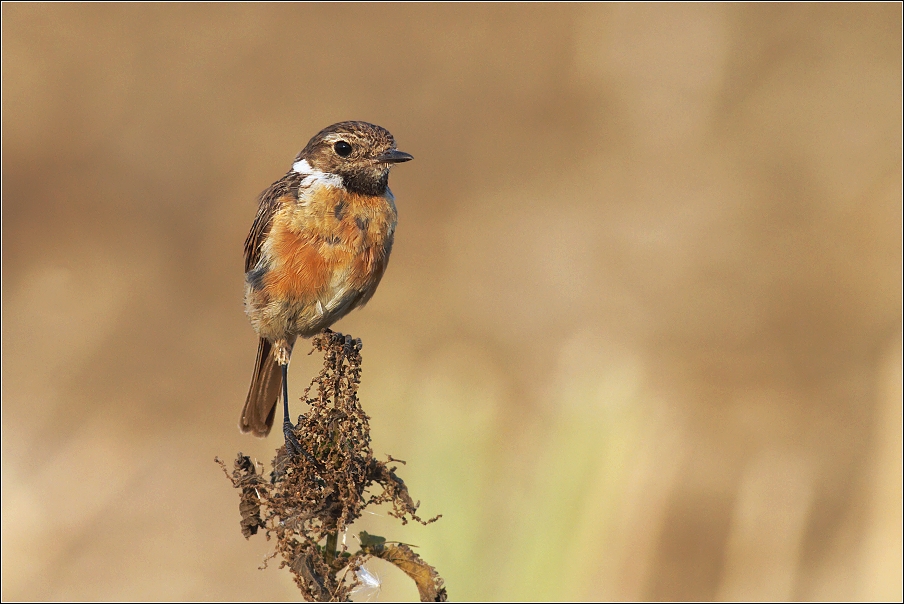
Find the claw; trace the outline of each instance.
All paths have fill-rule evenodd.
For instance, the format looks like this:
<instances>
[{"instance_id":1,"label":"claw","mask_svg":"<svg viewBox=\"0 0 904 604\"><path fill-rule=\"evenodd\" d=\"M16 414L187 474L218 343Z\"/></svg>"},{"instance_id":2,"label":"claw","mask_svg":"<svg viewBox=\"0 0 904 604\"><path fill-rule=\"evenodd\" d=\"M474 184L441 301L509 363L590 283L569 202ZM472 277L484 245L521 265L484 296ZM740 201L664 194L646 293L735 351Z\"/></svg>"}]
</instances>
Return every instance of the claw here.
<instances>
[{"instance_id":1,"label":"claw","mask_svg":"<svg viewBox=\"0 0 904 604\"><path fill-rule=\"evenodd\" d=\"M283 428L285 439L285 445L287 454L292 458L296 457L300 454L304 456L315 468L319 474L323 474L325 470L324 466L321 464L309 453L305 449L299 442L294 433L294 428L288 420L284 420Z\"/></svg>"},{"instance_id":2,"label":"claw","mask_svg":"<svg viewBox=\"0 0 904 604\"><path fill-rule=\"evenodd\" d=\"M362 348L362 342L360 338L353 338L346 334L344 342L344 352L346 356L350 356L356 352L360 352Z\"/></svg>"},{"instance_id":3,"label":"claw","mask_svg":"<svg viewBox=\"0 0 904 604\"><path fill-rule=\"evenodd\" d=\"M294 428L290 422L286 420L283 426L285 441L286 452L292 457L294 457L301 453L308 454L303 450L294 433Z\"/></svg>"}]
</instances>

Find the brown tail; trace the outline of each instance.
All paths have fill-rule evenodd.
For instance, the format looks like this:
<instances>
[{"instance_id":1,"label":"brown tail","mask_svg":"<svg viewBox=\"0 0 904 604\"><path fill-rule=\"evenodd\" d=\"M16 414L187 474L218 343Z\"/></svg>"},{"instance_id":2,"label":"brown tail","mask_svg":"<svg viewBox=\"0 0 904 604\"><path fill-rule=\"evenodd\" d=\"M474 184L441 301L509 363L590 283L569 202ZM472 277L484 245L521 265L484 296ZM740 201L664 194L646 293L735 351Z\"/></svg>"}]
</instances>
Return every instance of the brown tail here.
<instances>
[{"instance_id":1,"label":"brown tail","mask_svg":"<svg viewBox=\"0 0 904 604\"><path fill-rule=\"evenodd\" d=\"M250 387L242 413L239 425L241 432L246 433L250 432L256 436L263 437L268 435L273 424L275 411L281 390L282 382L281 368L273 356L271 343L262 337L259 341L257 357Z\"/></svg>"}]
</instances>

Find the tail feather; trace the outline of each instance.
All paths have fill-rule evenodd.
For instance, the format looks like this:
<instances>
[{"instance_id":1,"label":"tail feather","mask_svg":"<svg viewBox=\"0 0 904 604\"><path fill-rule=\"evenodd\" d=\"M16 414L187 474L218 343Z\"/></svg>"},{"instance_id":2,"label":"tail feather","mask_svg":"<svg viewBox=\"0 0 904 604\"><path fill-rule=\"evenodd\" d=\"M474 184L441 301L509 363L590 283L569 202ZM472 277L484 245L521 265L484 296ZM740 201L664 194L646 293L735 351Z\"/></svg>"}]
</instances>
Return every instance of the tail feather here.
<instances>
[{"instance_id":1,"label":"tail feather","mask_svg":"<svg viewBox=\"0 0 904 604\"><path fill-rule=\"evenodd\" d=\"M250 432L256 436L263 437L268 435L273 424L276 405L278 401L282 386L282 380L281 369L274 357L271 343L265 339L260 338L257 357L251 383L239 424L241 432L246 433Z\"/></svg>"}]
</instances>

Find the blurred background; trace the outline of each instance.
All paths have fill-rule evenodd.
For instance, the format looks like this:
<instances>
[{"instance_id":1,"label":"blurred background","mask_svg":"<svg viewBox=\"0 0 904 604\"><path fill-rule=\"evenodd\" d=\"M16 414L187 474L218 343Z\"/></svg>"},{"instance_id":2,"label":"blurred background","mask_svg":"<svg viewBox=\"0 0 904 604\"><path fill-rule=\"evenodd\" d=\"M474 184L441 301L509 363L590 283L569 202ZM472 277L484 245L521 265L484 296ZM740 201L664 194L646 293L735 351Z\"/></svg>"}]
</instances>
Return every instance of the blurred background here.
<instances>
[{"instance_id":1,"label":"blurred background","mask_svg":"<svg viewBox=\"0 0 904 604\"><path fill-rule=\"evenodd\" d=\"M364 340L363 405L372 417L373 451L408 461L400 471L425 515L444 514L434 526L402 526L377 510L354 527L412 544L446 579L451 599L894 600L902 599L902 5L79 5L3 3L2 12L2 596L4 600L299 600L286 570L257 570L272 544L240 536L237 494L212 460L244 452L268 464L281 436L257 440L236 430L258 341L242 311L243 247L260 192L289 169L296 152L322 127L348 118L380 123L415 160L392 170L400 219L390 267L373 301L335 326ZM395 569L374 561L383 587L360 598L416 599L415 585ZM289 386L295 401L320 365L299 344Z\"/></svg>"}]
</instances>

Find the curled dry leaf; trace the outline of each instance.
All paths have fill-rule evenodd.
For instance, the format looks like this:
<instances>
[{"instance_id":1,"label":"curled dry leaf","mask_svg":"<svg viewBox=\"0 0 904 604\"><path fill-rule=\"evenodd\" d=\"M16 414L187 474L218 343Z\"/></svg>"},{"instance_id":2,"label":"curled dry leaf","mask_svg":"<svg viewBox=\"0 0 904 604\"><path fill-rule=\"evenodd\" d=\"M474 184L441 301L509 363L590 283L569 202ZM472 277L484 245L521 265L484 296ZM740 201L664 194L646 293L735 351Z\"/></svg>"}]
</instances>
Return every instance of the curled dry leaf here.
<instances>
[{"instance_id":1,"label":"curled dry leaf","mask_svg":"<svg viewBox=\"0 0 904 604\"><path fill-rule=\"evenodd\" d=\"M396 545L385 545L373 554L395 565L415 581L422 602L444 602L448 600L443 580L432 566L428 564L415 553L408 545L400 544Z\"/></svg>"}]
</instances>

